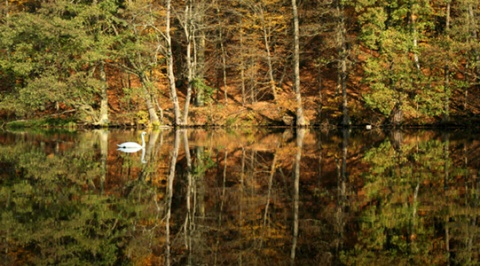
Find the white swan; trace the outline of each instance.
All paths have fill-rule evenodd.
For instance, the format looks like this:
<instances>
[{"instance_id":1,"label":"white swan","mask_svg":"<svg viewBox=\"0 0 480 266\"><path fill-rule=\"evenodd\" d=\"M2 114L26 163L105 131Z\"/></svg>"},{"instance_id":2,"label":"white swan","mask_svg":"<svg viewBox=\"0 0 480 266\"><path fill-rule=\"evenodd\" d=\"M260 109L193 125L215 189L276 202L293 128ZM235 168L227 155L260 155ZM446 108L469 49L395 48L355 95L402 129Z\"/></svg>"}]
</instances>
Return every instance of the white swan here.
<instances>
[{"instance_id":1,"label":"white swan","mask_svg":"<svg viewBox=\"0 0 480 266\"><path fill-rule=\"evenodd\" d=\"M139 144L135 142L126 142L119 144L117 144L119 150L123 152L131 153L139 151L140 149L144 149L145 147L145 140L144 136L146 135L146 132L142 132L141 135L142 141L142 145Z\"/></svg>"}]
</instances>

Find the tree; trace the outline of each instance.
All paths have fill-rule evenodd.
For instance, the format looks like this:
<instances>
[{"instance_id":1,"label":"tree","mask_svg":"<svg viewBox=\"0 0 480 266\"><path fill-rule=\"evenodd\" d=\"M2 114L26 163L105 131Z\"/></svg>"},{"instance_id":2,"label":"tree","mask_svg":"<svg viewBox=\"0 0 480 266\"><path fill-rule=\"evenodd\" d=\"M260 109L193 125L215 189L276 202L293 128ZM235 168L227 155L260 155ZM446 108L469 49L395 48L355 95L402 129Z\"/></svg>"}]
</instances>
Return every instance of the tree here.
<instances>
[{"instance_id":1,"label":"tree","mask_svg":"<svg viewBox=\"0 0 480 266\"><path fill-rule=\"evenodd\" d=\"M15 82L12 90L5 94L0 105L2 109L13 110L20 116L27 115L33 111L51 109L56 108L58 110L61 103L77 111L77 116L84 122L95 124L101 124L105 122L105 109L102 109L103 118L100 117L95 107L97 103L96 95L105 101L105 81L95 75L98 64L107 57L106 50L110 44L109 39L99 35L99 31L94 28L90 27L89 21L96 19L100 29L107 22L113 9L104 9L102 14L97 7L85 5L81 3L70 5L63 1L53 3L43 3L35 13L21 12L8 17L8 23L0 25L2 38L0 44L6 53L1 53L0 64L1 72L10 75Z\"/></svg>"},{"instance_id":2,"label":"tree","mask_svg":"<svg viewBox=\"0 0 480 266\"><path fill-rule=\"evenodd\" d=\"M115 59L112 63L120 69L137 76L141 84L141 94L145 101L151 125L159 126L160 122L154 106L156 91L154 84L154 80L157 76L154 72L159 70L163 66L159 63L163 60L161 53L165 46L158 29L160 23L157 19L158 13L162 12L157 5L155 5L149 1L136 1L126 3L126 8L122 16L121 20L123 24L121 28L115 31L116 35Z\"/></svg>"},{"instance_id":3,"label":"tree","mask_svg":"<svg viewBox=\"0 0 480 266\"><path fill-rule=\"evenodd\" d=\"M175 75L173 67L173 53L172 49L171 26L171 17L172 9L171 0L166 0L166 14L165 18L166 22L165 36L166 46L167 71L167 75L169 83L170 92L171 98L173 104L174 112L174 125L179 126L183 124L181 116L181 112L179 104L175 82Z\"/></svg>"},{"instance_id":4,"label":"tree","mask_svg":"<svg viewBox=\"0 0 480 266\"><path fill-rule=\"evenodd\" d=\"M348 56L347 52L347 36L346 30L345 19L344 0L335 0L336 18L336 39L338 55L338 78L339 84L337 85L341 88L342 94L342 118L341 125L345 126L349 126L351 123L350 118L348 112L348 105L346 79L347 81L347 60Z\"/></svg>"},{"instance_id":5,"label":"tree","mask_svg":"<svg viewBox=\"0 0 480 266\"><path fill-rule=\"evenodd\" d=\"M304 117L302 100L300 88L300 50L299 45L300 39L299 41L300 36L299 29L299 21L296 0L292 0L293 27L294 45L294 50L293 54L294 60L294 87L295 97L297 105L296 114L296 126L305 126L306 122Z\"/></svg>"},{"instance_id":6,"label":"tree","mask_svg":"<svg viewBox=\"0 0 480 266\"><path fill-rule=\"evenodd\" d=\"M371 93L363 97L367 104L372 108L378 109L382 114L389 118L389 122L394 125L398 125L404 122L404 112L414 113L418 103L438 103L438 99L430 97L438 94L430 94L429 87L424 84L424 77L419 65L419 57L418 36L419 32L426 32L431 24L430 19L432 10L428 3L378 0L374 2L362 1L356 7L361 27L361 34L360 39L371 51L371 55L367 60L364 70L366 75L364 81L371 85Z\"/></svg>"},{"instance_id":7,"label":"tree","mask_svg":"<svg viewBox=\"0 0 480 266\"><path fill-rule=\"evenodd\" d=\"M462 72L464 79L460 83L464 96L463 109L468 111L469 88L478 86L480 78L480 57L479 53L480 49L479 37L480 25L480 16L479 5L478 1L466 0L461 1L456 1L451 8L453 14L459 14L451 17L451 27L450 36L454 43L453 47L459 62L460 62L460 58L464 63L458 65L457 71Z\"/></svg>"}]
</instances>

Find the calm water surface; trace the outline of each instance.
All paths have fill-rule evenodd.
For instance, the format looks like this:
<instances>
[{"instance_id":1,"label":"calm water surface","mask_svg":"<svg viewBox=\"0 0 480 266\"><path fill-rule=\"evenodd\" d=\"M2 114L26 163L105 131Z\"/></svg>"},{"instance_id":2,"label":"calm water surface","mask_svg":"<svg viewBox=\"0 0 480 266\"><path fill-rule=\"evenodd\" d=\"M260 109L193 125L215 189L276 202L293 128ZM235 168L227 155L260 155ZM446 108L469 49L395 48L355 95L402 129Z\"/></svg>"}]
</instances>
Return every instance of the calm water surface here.
<instances>
[{"instance_id":1,"label":"calm water surface","mask_svg":"<svg viewBox=\"0 0 480 266\"><path fill-rule=\"evenodd\" d=\"M420 265L479 265L480 138L476 134L465 132L383 132L379 131L323 132L315 130L281 130L272 133L252 129L240 132L217 130L147 131L145 149L132 154L118 151L116 144L127 141L141 142L140 131L16 132L0 132L0 261L5 265Z\"/></svg>"}]
</instances>

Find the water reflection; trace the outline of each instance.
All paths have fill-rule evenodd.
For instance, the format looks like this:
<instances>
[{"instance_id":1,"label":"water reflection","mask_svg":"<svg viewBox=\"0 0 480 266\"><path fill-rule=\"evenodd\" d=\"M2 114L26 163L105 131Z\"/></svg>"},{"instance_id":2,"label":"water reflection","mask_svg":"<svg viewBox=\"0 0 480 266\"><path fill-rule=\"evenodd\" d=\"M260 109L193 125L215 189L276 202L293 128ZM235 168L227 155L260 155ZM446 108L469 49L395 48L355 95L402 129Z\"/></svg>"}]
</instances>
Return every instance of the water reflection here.
<instances>
[{"instance_id":1,"label":"water reflection","mask_svg":"<svg viewBox=\"0 0 480 266\"><path fill-rule=\"evenodd\" d=\"M269 132L261 130L238 132L190 130L148 132L142 153L120 153L115 144L138 138L139 131L36 132L0 132L0 240L1 259L6 264L125 264L148 265L209 265L230 264L253 265L382 265L390 263L401 264L479 264L478 223L480 141L476 136L465 132L406 132L356 131L322 132L304 130Z\"/></svg>"}]
</instances>

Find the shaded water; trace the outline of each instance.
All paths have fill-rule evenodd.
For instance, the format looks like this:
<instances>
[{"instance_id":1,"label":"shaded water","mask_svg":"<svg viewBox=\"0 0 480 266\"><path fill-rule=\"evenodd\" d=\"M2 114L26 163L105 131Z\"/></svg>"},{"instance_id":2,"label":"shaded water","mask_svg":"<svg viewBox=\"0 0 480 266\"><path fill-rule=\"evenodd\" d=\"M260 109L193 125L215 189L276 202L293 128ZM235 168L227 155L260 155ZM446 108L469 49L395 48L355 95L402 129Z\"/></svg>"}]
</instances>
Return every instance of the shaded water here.
<instances>
[{"instance_id":1,"label":"shaded water","mask_svg":"<svg viewBox=\"0 0 480 266\"><path fill-rule=\"evenodd\" d=\"M116 150L116 144L126 141L141 142L140 131L100 131L78 132L0 132L0 260L3 265L344 265L426 264L431 265L479 264L480 243L479 238L479 183L480 143L477 135L461 132L399 132L385 133L380 131L322 132L311 130L268 132L260 130L237 132L191 130L147 132L145 152L123 153Z\"/></svg>"}]
</instances>

